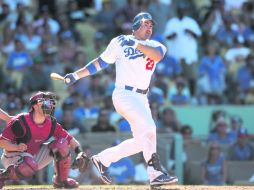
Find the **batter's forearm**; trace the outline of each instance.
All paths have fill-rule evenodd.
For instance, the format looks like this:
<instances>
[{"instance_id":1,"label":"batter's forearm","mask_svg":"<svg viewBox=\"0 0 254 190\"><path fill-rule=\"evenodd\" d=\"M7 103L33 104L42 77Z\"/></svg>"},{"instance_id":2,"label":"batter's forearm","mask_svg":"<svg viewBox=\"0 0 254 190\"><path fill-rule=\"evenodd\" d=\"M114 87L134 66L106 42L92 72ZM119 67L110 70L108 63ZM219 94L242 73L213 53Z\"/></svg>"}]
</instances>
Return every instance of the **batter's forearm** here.
<instances>
[{"instance_id":1,"label":"batter's forearm","mask_svg":"<svg viewBox=\"0 0 254 190\"><path fill-rule=\"evenodd\" d=\"M95 74L108 66L108 64L104 62L101 58L97 58L95 59L86 65L86 66L75 72L79 78L83 78L87 76Z\"/></svg>"},{"instance_id":2,"label":"batter's forearm","mask_svg":"<svg viewBox=\"0 0 254 190\"><path fill-rule=\"evenodd\" d=\"M151 47L146 45L142 45L144 44L139 43L137 47L137 49L146 55L153 60L157 62L159 62L163 57L163 56L159 50L153 47Z\"/></svg>"}]
</instances>

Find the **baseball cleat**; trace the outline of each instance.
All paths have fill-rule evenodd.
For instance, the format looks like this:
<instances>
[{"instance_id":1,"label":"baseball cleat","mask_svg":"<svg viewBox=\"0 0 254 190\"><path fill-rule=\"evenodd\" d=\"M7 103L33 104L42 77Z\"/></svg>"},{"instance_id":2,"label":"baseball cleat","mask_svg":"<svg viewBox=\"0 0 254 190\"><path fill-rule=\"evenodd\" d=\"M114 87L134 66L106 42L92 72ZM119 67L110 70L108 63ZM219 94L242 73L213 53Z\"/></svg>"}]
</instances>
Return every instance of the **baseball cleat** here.
<instances>
[{"instance_id":1,"label":"baseball cleat","mask_svg":"<svg viewBox=\"0 0 254 190\"><path fill-rule=\"evenodd\" d=\"M108 168L103 165L100 161L97 155L96 155L91 158L91 159L93 163L97 169L99 171L101 180L106 184L110 184L112 183L112 179L108 172L107 171Z\"/></svg>"},{"instance_id":2,"label":"baseball cleat","mask_svg":"<svg viewBox=\"0 0 254 190\"><path fill-rule=\"evenodd\" d=\"M150 184L152 186L168 185L171 184L176 183L178 180L178 178L176 177L163 174L159 176L154 179Z\"/></svg>"}]
</instances>

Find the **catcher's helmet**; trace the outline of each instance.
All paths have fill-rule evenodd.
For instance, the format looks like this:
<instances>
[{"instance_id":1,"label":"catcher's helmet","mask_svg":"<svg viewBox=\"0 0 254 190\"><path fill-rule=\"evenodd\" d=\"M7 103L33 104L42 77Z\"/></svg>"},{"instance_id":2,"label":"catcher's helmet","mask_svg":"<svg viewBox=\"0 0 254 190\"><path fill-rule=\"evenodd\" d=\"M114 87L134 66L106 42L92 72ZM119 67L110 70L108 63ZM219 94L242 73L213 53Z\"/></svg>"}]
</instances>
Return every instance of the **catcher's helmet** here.
<instances>
[{"instance_id":1,"label":"catcher's helmet","mask_svg":"<svg viewBox=\"0 0 254 190\"><path fill-rule=\"evenodd\" d=\"M31 106L38 103L42 103L42 109L44 113L44 114L48 114L53 115L55 110L56 104L56 95L54 93L50 92L43 92L39 91L30 98L30 106L33 107Z\"/></svg>"},{"instance_id":2,"label":"catcher's helmet","mask_svg":"<svg viewBox=\"0 0 254 190\"><path fill-rule=\"evenodd\" d=\"M153 24L155 24L155 22L152 17L151 14L150 14L147 12L142 12L138 14L134 17L132 26L132 30L136 31L137 30L140 28L142 22L147 20L152 21Z\"/></svg>"}]
</instances>

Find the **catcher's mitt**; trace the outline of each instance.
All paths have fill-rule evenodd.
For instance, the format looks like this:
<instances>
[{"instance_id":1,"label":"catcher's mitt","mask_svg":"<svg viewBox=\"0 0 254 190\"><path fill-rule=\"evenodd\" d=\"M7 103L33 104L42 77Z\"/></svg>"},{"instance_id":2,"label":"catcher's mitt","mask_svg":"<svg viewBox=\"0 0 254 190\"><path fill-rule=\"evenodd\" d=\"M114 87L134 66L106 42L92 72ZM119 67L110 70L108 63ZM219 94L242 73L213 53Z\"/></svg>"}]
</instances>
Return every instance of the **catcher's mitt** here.
<instances>
[{"instance_id":1,"label":"catcher's mitt","mask_svg":"<svg viewBox=\"0 0 254 190\"><path fill-rule=\"evenodd\" d=\"M76 169L78 168L80 172L85 172L86 168L87 169L90 159L84 152L80 152L80 154L79 152L76 158L72 164L72 169Z\"/></svg>"}]
</instances>

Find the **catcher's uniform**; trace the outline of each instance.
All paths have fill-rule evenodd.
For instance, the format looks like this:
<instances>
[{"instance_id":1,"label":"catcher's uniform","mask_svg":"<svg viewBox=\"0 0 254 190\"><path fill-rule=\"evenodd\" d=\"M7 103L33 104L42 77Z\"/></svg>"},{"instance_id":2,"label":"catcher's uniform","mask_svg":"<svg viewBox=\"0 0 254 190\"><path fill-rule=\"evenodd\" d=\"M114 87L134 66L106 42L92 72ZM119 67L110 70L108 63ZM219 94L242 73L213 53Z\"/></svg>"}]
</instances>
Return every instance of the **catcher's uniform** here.
<instances>
[{"instance_id":1,"label":"catcher's uniform","mask_svg":"<svg viewBox=\"0 0 254 190\"><path fill-rule=\"evenodd\" d=\"M4 150L1 158L4 167L7 168L11 165L17 163L22 157L27 156L33 157L38 164L38 170L48 165L53 159L52 155L50 155L50 150L47 143L48 139L53 136L55 139L64 138L70 141L73 137L68 134L62 127L59 123L56 122L55 118L48 116L45 121L41 124L37 124L33 121L31 112L27 113L20 114L12 119L4 130L0 136L0 139L8 140L14 143L25 143L27 146L27 152L11 152ZM14 129L15 127L17 132L17 130L23 130L24 134L20 136L15 135ZM19 126L15 125L17 121L23 123L22 129L18 129Z\"/></svg>"}]
</instances>

